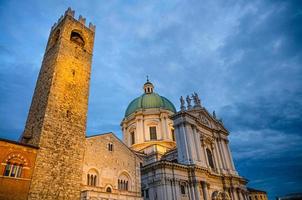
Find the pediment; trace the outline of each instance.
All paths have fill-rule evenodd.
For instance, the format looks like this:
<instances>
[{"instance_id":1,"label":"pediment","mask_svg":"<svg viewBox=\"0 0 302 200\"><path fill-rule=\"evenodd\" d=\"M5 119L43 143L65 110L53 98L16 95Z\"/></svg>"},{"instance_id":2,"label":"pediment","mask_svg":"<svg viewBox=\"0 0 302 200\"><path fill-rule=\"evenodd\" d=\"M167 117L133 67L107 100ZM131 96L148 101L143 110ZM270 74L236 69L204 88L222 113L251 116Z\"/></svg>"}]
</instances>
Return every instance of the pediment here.
<instances>
[{"instance_id":1,"label":"pediment","mask_svg":"<svg viewBox=\"0 0 302 200\"><path fill-rule=\"evenodd\" d=\"M193 109L186 112L190 114L193 116L194 116L195 120L205 126L212 129L221 130L225 132L228 132L221 122L213 117L205 108L201 108L197 109Z\"/></svg>"}]
</instances>

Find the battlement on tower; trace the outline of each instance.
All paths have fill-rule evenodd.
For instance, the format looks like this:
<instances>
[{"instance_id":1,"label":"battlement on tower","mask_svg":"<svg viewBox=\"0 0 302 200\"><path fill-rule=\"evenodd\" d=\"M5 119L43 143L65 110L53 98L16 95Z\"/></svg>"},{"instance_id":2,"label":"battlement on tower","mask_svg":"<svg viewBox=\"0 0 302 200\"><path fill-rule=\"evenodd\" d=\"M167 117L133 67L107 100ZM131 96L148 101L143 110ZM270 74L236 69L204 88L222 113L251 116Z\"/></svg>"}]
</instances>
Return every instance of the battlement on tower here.
<instances>
[{"instance_id":1,"label":"battlement on tower","mask_svg":"<svg viewBox=\"0 0 302 200\"><path fill-rule=\"evenodd\" d=\"M97 27L90 22L89 23L87 27L86 24L86 18L85 18L81 15L80 14L78 19L75 18L75 11L73 10L69 7L65 12L63 17L63 15L61 15L61 16L55 24L51 27L51 31L55 29L65 17L69 16L73 18L74 20L78 21L85 27L93 32L95 32L95 29Z\"/></svg>"}]
</instances>

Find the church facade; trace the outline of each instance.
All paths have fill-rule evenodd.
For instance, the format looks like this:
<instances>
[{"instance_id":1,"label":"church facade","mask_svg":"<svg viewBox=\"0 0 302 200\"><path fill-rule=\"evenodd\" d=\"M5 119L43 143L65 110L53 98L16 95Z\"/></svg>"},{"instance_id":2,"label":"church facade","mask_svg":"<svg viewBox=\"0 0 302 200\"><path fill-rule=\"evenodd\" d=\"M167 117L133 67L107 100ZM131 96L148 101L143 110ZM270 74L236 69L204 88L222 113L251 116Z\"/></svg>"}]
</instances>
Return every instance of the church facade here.
<instances>
[{"instance_id":1,"label":"church facade","mask_svg":"<svg viewBox=\"0 0 302 200\"><path fill-rule=\"evenodd\" d=\"M228 132L221 121L217 119L215 113L211 114L202 106L198 94L194 93L192 97L186 96L186 106L185 101L181 96L181 110L177 112L173 104L166 98L155 93L153 84L148 81L144 85L144 94L132 101L126 110L125 117L121 123L123 131L124 142L142 157L143 161L143 165L141 169L142 183L142 194L145 199L171 199L175 200L180 199L197 200L222 199L247 200L248 192L246 186L247 180L240 176L236 170L234 164L229 146ZM194 105L190 104L193 99Z\"/></svg>"},{"instance_id":2,"label":"church facade","mask_svg":"<svg viewBox=\"0 0 302 200\"><path fill-rule=\"evenodd\" d=\"M180 100L181 106L178 112L171 101L155 92L153 84L148 80L143 87L143 94L131 101L121 122L123 137L121 141L113 132L90 136L86 136L86 129L91 63L93 51L95 26L90 23L87 27L83 17L74 18L74 12L69 8L65 13L51 29L50 34L24 131L18 142L0 139L0 157L1 161L0 170L0 200L22 199L39 200L52 200L57 199L72 200L76 199L87 200L200 200L221 200L247 200L248 192L246 186L247 180L239 175L235 167L229 145L228 137L229 133L221 121L216 118L215 113L211 114L203 107L197 93Z\"/></svg>"}]
</instances>

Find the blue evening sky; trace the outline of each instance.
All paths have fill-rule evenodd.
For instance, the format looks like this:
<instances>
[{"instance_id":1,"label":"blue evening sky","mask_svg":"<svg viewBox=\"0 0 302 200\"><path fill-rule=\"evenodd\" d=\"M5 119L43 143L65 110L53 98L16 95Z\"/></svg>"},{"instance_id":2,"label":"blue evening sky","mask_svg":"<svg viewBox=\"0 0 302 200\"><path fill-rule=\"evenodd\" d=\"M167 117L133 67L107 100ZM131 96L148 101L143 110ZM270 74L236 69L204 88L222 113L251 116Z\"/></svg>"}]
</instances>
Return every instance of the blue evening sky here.
<instances>
[{"instance_id":1,"label":"blue evening sky","mask_svg":"<svg viewBox=\"0 0 302 200\"><path fill-rule=\"evenodd\" d=\"M231 131L230 142L236 167L241 175L250 180L249 186L267 191L271 200L276 196L294 192L302 192L302 15L302 1L271 1L257 0L253 1L233 0L179 0L149 1L137 0L119 1L113 0L77 1L55 0L50 1L32 0L25 1L15 0L0 0L0 117L0 137L17 140L23 130L50 29L53 24L69 6L76 10L76 16L81 14L96 25L96 35L91 80L87 134L93 134L112 131L121 137L120 123L129 102L142 93L142 86L148 74L155 87L155 91L171 100L179 108L179 97L196 91L201 98L203 105L211 112L216 109L217 115L223 119L225 126Z\"/></svg>"}]
</instances>

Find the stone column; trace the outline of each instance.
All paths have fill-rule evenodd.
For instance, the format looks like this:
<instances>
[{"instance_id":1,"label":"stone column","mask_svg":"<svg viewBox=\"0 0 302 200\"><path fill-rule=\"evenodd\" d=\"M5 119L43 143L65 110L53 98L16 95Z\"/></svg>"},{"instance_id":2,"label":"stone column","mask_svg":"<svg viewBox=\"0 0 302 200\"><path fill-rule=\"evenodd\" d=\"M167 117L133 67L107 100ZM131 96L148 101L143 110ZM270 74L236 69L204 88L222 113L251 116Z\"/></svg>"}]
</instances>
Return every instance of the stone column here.
<instances>
[{"instance_id":1,"label":"stone column","mask_svg":"<svg viewBox=\"0 0 302 200\"><path fill-rule=\"evenodd\" d=\"M204 167L208 167L209 166L208 162L207 153L206 155L205 143L203 139L201 143L202 143L201 147L202 145L202 149L204 158Z\"/></svg>"},{"instance_id":2,"label":"stone column","mask_svg":"<svg viewBox=\"0 0 302 200\"><path fill-rule=\"evenodd\" d=\"M217 139L215 139L214 143L215 149L215 153L217 158L219 170L218 171L222 172L223 167L221 161L222 163L221 159L221 155L220 157L218 146L217 143Z\"/></svg>"},{"instance_id":3,"label":"stone column","mask_svg":"<svg viewBox=\"0 0 302 200\"><path fill-rule=\"evenodd\" d=\"M196 163L197 157L196 147L195 146L196 144L194 140L195 140L194 137L195 139L194 135L193 128L191 124L189 124L186 126L187 132L186 130L188 141L187 139L189 149L190 159L191 163Z\"/></svg>"},{"instance_id":4,"label":"stone column","mask_svg":"<svg viewBox=\"0 0 302 200\"><path fill-rule=\"evenodd\" d=\"M172 181L170 180L165 181L167 182L167 199L175 200L174 199L172 185Z\"/></svg>"},{"instance_id":5,"label":"stone column","mask_svg":"<svg viewBox=\"0 0 302 200\"><path fill-rule=\"evenodd\" d=\"M164 121L166 133L166 139L168 139L172 140L172 137L170 133L171 133L171 130L169 129L168 122L168 116L165 116Z\"/></svg>"},{"instance_id":6,"label":"stone column","mask_svg":"<svg viewBox=\"0 0 302 200\"><path fill-rule=\"evenodd\" d=\"M144 140L143 131L142 121L141 117L137 117L136 119L136 123L135 138L135 143L139 143L143 141ZM129 140L128 142L130 143ZM127 134L129 134L128 132Z\"/></svg>"},{"instance_id":7,"label":"stone column","mask_svg":"<svg viewBox=\"0 0 302 200\"><path fill-rule=\"evenodd\" d=\"M173 190L173 195L175 200L178 200L179 198L179 196L177 188L178 185L176 181L174 179L173 184L173 188L172 186Z\"/></svg>"},{"instance_id":8,"label":"stone column","mask_svg":"<svg viewBox=\"0 0 302 200\"><path fill-rule=\"evenodd\" d=\"M195 145L197 155L197 159L200 163L201 159L201 154L200 156L201 146L199 137L199 133L197 131L196 126L193 126L193 133Z\"/></svg>"},{"instance_id":9,"label":"stone column","mask_svg":"<svg viewBox=\"0 0 302 200\"><path fill-rule=\"evenodd\" d=\"M192 153L191 148L192 148L190 144L189 143L190 140L189 139L188 124L183 124L183 126L182 126L184 130L184 141L187 154L186 164L187 162L187 164L191 164L192 157Z\"/></svg>"},{"instance_id":10,"label":"stone column","mask_svg":"<svg viewBox=\"0 0 302 200\"><path fill-rule=\"evenodd\" d=\"M195 200L194 188L193 187L192 183L190 184L186 184L186 188L188 193L188 196L190 200Z\"/></svg>"},{"instance_id":11,"label":"stone column","mask_svg":"<svg viewBox=\"0 0 302 200\"><path fill-rule=\"evenodd\" d=\"M243 196L244 200L248 200L247 194L246 191L243 191Z\"/></svg>"},{"instance_id":12,"label":"stone column","mask_svg":"<svg viewBox=\"0 0 302 200\"><path fill-rule=\"evenodd\" d=\"M160 116L160 120L161 124L160 122L161 126L161 138L159 138L165 140L166 138L166 131L165 124L165 120L163 116L163 115Z\"/></svg>"},{"instance_id":13,"label":"stone column","mask_svg":"<svg viewBox=\"0 0 302 200\"><path fill-rule=\"evenodd\" d=\"M126 145L127 144L128 147L128 141L126 136L127 132L126 133L126 129L123 125L122 129L123 135L123 141Z\"/></svg>"},{"instance_id":14,"label":"stone column","mask_svg":"<svg viewBox=\"0 0 302 200\"><path fill-rule=\"evenodd\" d=\"M212 156L214 160L215 165L215 169L213 169L217 172L219 172L219 167L216 154L214 143L212 143L211 146L212 153L213 155Z\"/></svg>"},{"instance_id":15,"label":"stone column","mask_svg":"<svg viewBox=\"0 0 302 200\"><path fill-rule=\"evenodd\" d=\"M201 182L202 187L203 195L204 200L208 200L208 194L207 187L207 183L204 181Z\"/></svg>"},{"instance_id":16,"label":"stone column","mask_svg":"<svg viewBox=\"0 0 302 200\"><path fill-rule=\"evenodd\" d=\"M237 200L235 193L235 190L233 186L232 185L230 189L231 199L233 200Z\"/></svg>"},{"instance_id":17,"label":"stone column","mask_svg":"<svg viewBox=\"0 0 302 200\"><path fill-rule=\"evenodd\" d=\"M193 185L194 183L194 190L195 198L196 200L200 200L199 184L200 183L196 180L194 180Z\"/></svg>"},{"instance_id":18,"label":"stone column","mask_svg":"<svg viewBox=\"0 0 302 200\"><path fill-rule=\"evenodd\" d=\"M228 140L226 143L228 154L230 158L230 159L232 170L236 171L234 170L236 170L235 167L234 163L230 149Z\"/></svg>"},{"instance_id":19,"label":"stone column","mask_svg":"<svg viewBox=\"0 0 302 200\"><path fill-rule=\"evenodd\" d=\"M226 165L228 170L231 170L230 157L229 159L228 152L226 146L226 142L223 138L222 140L222 144L224 155L226 161Z\"/></svg>"},{"instance_id":20,"label":"stone column","mask_svg":"<svg viewBox=\"0 0 302 200\"><path fill-rule=\"evenodd\" d=\"M239 200L243 200L241 197L240 193L241 195L241 193L239 188L238 187L236 191L238 199Z\"/></svg>"},{"instance_id":21,"label":"stone column","mask_svg":"<svg viewBox=\"0 0 302 200\"><path fill-rule=\"evenodd\" d=\"M220 153L223 166L223 169L227 169L226 160L222 144L221 138L219 138L218 141L218 145Z\"/></svg>"},{"instance_id":22,"label":"stone column","mask_svg":"<svg viewBox=\"0 0 302 200\"><path fill-rule=\"evenodd\" d=\"M136 133L135 132L136 137L135 135L136 139L135 137L136 141L134 142L138 143L141 143L147 140L146 139L144 132L145 132L144 129L144 121L143 116L139 116L136 118L137 122Z\"/></svg>"},{"instance_id":23,"label":"stone column","mask_svg":"<svg viewBox=\"0 0 302 200\"><path fill-rule=\"evenodd\" d=\"M180 194L180 186L179 181L176 181L175 184L175 188L176 194L175 192L176 200L181 199L180 196L181 192Z\"/></svg>"}]
</instances>

